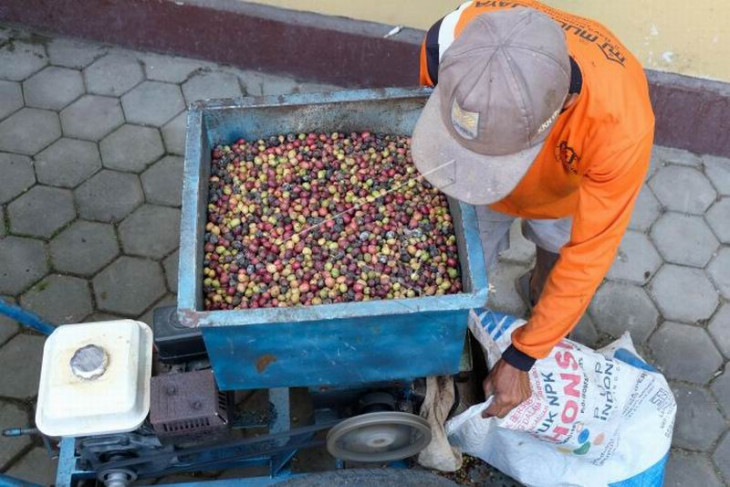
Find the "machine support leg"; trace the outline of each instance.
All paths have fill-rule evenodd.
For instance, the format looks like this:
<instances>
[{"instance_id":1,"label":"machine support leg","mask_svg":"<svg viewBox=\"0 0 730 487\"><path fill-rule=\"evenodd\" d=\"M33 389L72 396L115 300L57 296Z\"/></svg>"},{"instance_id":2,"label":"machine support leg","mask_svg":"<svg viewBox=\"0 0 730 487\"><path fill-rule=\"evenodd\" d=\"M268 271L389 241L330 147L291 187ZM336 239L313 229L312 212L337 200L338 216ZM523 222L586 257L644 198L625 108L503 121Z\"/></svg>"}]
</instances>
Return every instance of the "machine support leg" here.
<instances>
[{"instance_id":1,"label":"machine support leg","mask_svg":"<svg viewBox=\"0 0 730 487\"><path fill-rule=\"evenodd\" d=\"M288 388L275 388L269 390L269 400L273 407L275 412L274 419L270 425L269 430L270 434L281 433L291 429L290 418L290 392ZM275 455L271 458L271 477L286 477L290 475L291 468L289 462L296 452L296 449L289 452L282 452ZM289 438L283 438L275 441L278 446L284 446L289 440Z\"/></svg>"},{"instance_id":2,"label":"machine support leg","mask_svg":"<svg viewBox=\"0 0 730 487\"><path fill-rule=\"evenodd\" d=\"M274 419L269 428L269 432L273 434L288 431L290 428L290 396L288 388L275 388L269 390L269 401L273 406L276 413ZM287 440L278 440L280 445L284 444Z\"/></svg>"},{"instance_id":3,"label":"machine support leg","mask_svg":"<svg viewBox=\"0 0 730 487\"><path fill-rule=\"evenodd\" d=\"M73 477L76 470L75 445L75 439L65 437L61 439L59 447L59 457L55 487L73 487L74 480Z\"/></svg>"}]
</instances>

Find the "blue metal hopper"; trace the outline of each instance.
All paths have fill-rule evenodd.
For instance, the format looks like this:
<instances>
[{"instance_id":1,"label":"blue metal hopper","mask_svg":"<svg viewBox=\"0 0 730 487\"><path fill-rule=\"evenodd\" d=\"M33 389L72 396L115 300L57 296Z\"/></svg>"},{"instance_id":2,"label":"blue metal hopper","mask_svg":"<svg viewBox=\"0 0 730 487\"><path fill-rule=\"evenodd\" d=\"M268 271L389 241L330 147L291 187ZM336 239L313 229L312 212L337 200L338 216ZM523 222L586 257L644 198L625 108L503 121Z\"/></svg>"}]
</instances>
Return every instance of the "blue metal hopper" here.
<instances>
[{"instance_id":1,"label":"blue metal hopper","mask_svg":"<svg viewBox=\"0 0 730 487\"><path fill-rule=\"evenodd\" d=\"M475 208L454 200L449 201L457 237L464 292L453 295L298 307L204 312L202 290L203 242L212 147L220 143L229 143L242 137L248 140L286 133L370 130L383 133L410 134L430 91L425 89L378 89L207 101L193 104L189 110L185 161L178 294L178 315L183 326L200 328L220 389L231 390L302 386L345 386L409 378L457 373L465 335L469 308L484 307L487 297L487 280Z\"/></svg>"}]
</instances>

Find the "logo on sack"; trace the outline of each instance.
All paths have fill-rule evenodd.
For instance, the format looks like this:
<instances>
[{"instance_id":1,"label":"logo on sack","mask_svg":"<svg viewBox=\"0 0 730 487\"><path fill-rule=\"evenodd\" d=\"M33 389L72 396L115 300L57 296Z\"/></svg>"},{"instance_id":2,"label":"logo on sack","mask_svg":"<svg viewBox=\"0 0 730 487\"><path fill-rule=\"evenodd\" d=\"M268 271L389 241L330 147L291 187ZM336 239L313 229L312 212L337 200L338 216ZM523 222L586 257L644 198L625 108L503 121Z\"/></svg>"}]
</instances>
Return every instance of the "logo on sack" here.
<instances>
[{"instance_id":1,"label":"logo on sack","mask_svg":"<svg viewBox=\"0 0 730 487\"><path fill-rule=\"evenodd\" d=\"M550 411L536 432L549 441L558 444L564 444L570 440L572 427L577 421L579 413L584 406L585 400L583 393L586 376L581 364L574 353L574 346L567 342L561 342L556 345L554 357L560 373L541 373L542 386Z\"/></svg>"},{"instance_id":2,"label":"logo on sack","mask_svg":"<svg viewBox=\"0 0 730 487\"><path fill-rule=\"evenodd\" d=\"M573 449L562 447L558 447L558 450L562 453L567 454L584 455L588 453L593 445L598 446L602 444L605 440L605 434L603 433L598 434L592 441L590 440L591 436L591 431L587 428L584 427L583 423L576 423L575 430L578 435L577 439L580 444L579 448Z\"/></svg>"}]
</instances>

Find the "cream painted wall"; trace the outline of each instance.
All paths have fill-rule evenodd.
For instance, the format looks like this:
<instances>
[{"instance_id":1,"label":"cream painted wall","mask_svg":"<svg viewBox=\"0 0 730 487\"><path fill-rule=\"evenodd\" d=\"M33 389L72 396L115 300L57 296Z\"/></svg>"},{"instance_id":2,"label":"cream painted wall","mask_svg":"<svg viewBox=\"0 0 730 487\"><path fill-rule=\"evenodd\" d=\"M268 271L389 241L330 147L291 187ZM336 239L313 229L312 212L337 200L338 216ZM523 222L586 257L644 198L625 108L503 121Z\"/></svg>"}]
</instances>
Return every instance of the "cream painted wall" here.
<instances>
[{"instance_id":1,"label":"cream painted wall","mask_svg":"<svg viewBox=\"0 0 730 487\"><path fill-rule=\"evenodd\" d=\"M598 20L611 29L634 53L649 68L726 81L730 81L730 0L544 0L547 4ZM258 3L299 10L310 11L396 25L426 29L435 21L462 2L450 0L253 0Z\"/></svg>"}]
</instances>

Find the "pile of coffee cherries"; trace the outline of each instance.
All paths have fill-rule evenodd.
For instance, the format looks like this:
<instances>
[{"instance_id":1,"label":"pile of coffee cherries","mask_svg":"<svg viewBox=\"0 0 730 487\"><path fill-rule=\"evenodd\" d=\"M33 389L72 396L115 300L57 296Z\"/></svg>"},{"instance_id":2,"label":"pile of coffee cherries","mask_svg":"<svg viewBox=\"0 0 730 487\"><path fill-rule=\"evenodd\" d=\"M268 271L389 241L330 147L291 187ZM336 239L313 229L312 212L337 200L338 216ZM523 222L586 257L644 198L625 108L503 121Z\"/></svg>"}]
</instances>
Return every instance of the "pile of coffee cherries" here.
<instances>
[{"instance_id":1,"label":"pile of coffee cherries","mask_svg":"<svg viewBox=\"0 0 730 487\"><path fill-rule=\"evenodd\" d=\"M213 151L205 232L203 289L206 310L223 310L316 305L377 299L395 299L456 293L462 290L454 227L445 196L425 181L416 170L411 158L409 137L365 132L358 133L304 134L281 135L253 141L239 140L229 146L216 146Z\"/></svg>"}]
</instances>

